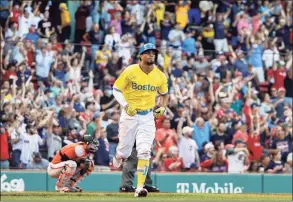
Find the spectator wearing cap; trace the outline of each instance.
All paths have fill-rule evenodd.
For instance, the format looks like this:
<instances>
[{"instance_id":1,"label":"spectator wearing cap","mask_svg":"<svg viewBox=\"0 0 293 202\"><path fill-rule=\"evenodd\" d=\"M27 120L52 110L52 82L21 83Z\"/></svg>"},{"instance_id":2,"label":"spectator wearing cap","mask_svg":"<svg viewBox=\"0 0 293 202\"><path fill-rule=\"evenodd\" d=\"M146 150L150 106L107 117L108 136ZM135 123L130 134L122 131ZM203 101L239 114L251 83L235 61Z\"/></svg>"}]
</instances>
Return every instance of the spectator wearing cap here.
<instances>
[{"instance_id":1,"label":"spectator wearing cap","mask_svg":"<svg viewBox=\"0 0 293 202\"><path fill-rule=\"evenodd\" d=\"M26 34L24 38L25 40L29 40L33 42L34 43L36 43L40 37L39 36L37 32L36 31L35 25L33 24L32 23L29 29L29 33Z\"/></svg>"},{"instance_id":2,"label":"spectator wearing cap","mask_svg":"<svg viewBox=\"0 0 293 202\"><path fill-rule=\"evenodd\" d=\"M3 169L9 169L10 164L9 161L9 144L8 142L10 138L9 136L10 136L6 128L7 126L1 122L0 125L0 168Z\"/></svg>"},{"instance_id":3,"label":"spectator wearing cap","mask_svg":"<svg viewBox=\"0 0 293 202\"><path fill-rule=\"evenodd\" d=\"M196 55L197 51L196 46L196 42L194 38L194 33L190 31L186 33L186 36L184 40L182 45L183 51L185 54L190 55Z\"/></svg>"},{"instance_id":4,"label":"spectator wearing cap","mask_svg":"<svg viewBox=\"0 0 293 202\"><path fill-rule=\"evenodd\" d=\"M71 24L70 26L71 20L70 14L69 12L66 3L60 3L59 7L61 19L61 25L59 27L60 38L61 42L64 42L65 40L69 40L71 31Z\"/></svg>"},{"instance_id":5,"label":"spectator wearing cap","mask_svg":"<svg viewBox=\"0 0 293 202\"><path fill-rule=\"evenodd\" d=\"M95 137L95 133L97 129L96 125L100 123L100 121L101 117L103 117L104 116L102 113L102 116L101 116L101 112L99 110L97 111L93 114L93 116L92 120L87 126L86 134L90 135L94 137Z\"/></svg>"},{"instance_id":6,"label":"spectator wearing cap","mask_svg":"<svg viewBox=\"0 0 293 202\"><path fill-rule=\"evenodd\" d=\"M180 119L177 126L178 144L179 152L179 157L183 157L182 158L184 164L184 168L188 170L198 168L200 163L200 161L198 151L198 147L196 143L192 138L193 131L194 129L188 126L183 127L183 130L182 128L184 119L180 117Z\"/></svg>"},{"instance_id":7,"label":"spectator wearing cap","mask_svg":"<svg viewBox=\"0 0 293 202\"><path fill-rule=\"evenodd\" d=\"M228 173L244 173L245 171L245 166L248 166L249 164L249 152L246 146L245 141L244 143L241 139L237 139L234 144L234 148L229 150L228 149L227 156L228 162L229 164Z\"/></svg>"},{"instance_id":8,"label":"spectator wearing cap","mask_svg":"<svg viewBox=\"0 0 293 202\"><path fill-rule=\"evenodd\" d=\"M210 143L206 143L204 146L204 149L202 153L203 153L200 157L200 162L203 162L212 158L215 152L215 148L212 142L208 142Z\"/></svg>"},{"instance_id":9,"label":"spectator wearing cap","mask_svg":"<svg viewBox=\"0 0 293 202\"><path fill-rule=\"evenodd\" d=\"M188 12L190 8L191 2L190 0L186 1L180 0L178 4L175 9L176 21L176 22L180 24L181 28L185 28L188 23Z\"/></svg>"},{"instance_id":10,"label":"spectator wearing cap","mask_svg":"<svg viewBox=\"0 0 293 202\"><path fill-rule=\"evenodd\" d=\"M119 124L118 126L119 118L119 113L115 111L114 111L111 115L112 122L108 125L106 129L108 142L109 142L109 148L110 162L112 162L112 160L116 152L116 149L119 142L118 133Z\"/></svg>"},{"instance_id":11,"label":"spectator wearing cap","mask_svg":"<svg viewBox=\"0 0 293 202\"><path fill-rule=\"evenodd\" d=\"M32 155L32 161L29 162L27 166L27 169L38 169L42 170L47 169L49 165L49 161L46 159L42 158L41 154L38 152L34 152Z\"/></svg>"}]
</instances>

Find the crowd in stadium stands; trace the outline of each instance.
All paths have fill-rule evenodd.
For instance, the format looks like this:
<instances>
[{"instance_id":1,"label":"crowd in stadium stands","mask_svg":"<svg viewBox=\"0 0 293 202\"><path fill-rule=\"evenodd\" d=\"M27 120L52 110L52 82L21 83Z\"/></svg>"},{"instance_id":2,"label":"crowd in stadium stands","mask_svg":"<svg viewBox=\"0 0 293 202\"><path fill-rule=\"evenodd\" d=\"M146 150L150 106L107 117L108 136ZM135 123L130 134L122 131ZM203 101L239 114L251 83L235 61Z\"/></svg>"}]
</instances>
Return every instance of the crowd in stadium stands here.
<instances>
[{"instance_id":1,"label":"crowd in stadium stands","mask_svg":"<svg viewBox=\"0 0 293 202\"><path fill-rule=\"evenodd\" d=\"M239 173L247 172L292 173L292 40L293 36L292 1L268 0L243 1L229 0L210 1L144 0L57 1L49 0L15 1L0 0L1 46L1 110L0 114L1 168L19 169L46 169L55 152L65 145L79 141L84 134L90 134L98 138L100 145L94 159L98 168L113 169L111 163L118 141L118 125L121 108L112 95L112 85L121 72L129 65L139 61L137 53L143 43L153 43L158 47L157 66L168 75L170 100L165 115L156 122L157 128L153 150L152 169L156 171L220 172Z\"/></svg>"}]
</instances>

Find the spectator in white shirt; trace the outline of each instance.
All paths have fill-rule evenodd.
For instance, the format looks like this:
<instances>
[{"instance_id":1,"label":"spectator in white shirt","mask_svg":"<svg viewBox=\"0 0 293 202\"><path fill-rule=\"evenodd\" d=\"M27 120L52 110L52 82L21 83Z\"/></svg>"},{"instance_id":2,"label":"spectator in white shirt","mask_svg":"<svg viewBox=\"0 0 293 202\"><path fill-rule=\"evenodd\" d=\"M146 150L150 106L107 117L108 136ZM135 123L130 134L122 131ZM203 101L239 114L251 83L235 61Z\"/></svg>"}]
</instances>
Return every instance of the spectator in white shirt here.
<instances>
[{"instance_id":1,"label":"spectator in white shirt","mask_svg":"<svg viewBox=\"0 0 293 202\"><path fill-rule=\"evenodd\" d=\"M192 136L194 129L188 126L187 126L182 129L184 118L185 120L187 111L184 111L182 116L179 121L177 126L178 142L179 153L179 157L182 157L184 166L184 168L188 170L196 168L199 168L200 161L198 151L198 147L194 139L192 139Z\"/></svg>"},{"instance_id":2,"label":"spectator in white shirt","mask_svg":"<svg viewBox=\"0 0 293 202\"><path fill-rule=\"evenodd\" d=\"M268 44L268 48L265 50L264 51L262 57L263 62L264 60L265 68L267 69L271 68L275 62L279 61L280 57L279 51L278 50L274 42L272 41L271 40Z\"/></svg>"},{"instance_id":3,"label":"spectator in white shirt","mask_svg":"<svg viewBox=\"0 0 293 202\"><path fill-rule=\"evenodd\" d=\"M19 118L17 118L13 124L12 126L14 127L11 133L12 154L12 168L20 168L20 158L22 150L23 138L23 137L26 132L26 124L23 123L23 119Z\"/></svg>"},{"instance_id":4,"label":"spectator in white shirt","mask_svg":"<svg viewBox=\"0 0 293 202\"><path fill-rule=\"evenodd\" d=\"M170 44L173 48L174 49L172 57L176 58L180 58L181 56L182 51L181 48L182 44L185 39L185 35L181 28L180 24L178 22L175 26L175 29L173 29L169 32L168 37Z\"/></svg>"},{"instance_id":5,"label":"spectator in white shirt","mask_svg":"<svg viewBox=\"0 0 293 202\"><path fill-rule=\"evenodd\" d=\"M39 136L34 123L35 122L31 123L26 126L27 133L24 134L23 139L22 150L20 158L21 162L22 165L20 166L24 169L26 169L28 164L32 159L32 154L35 152L39 152L39 145L43 145L44 144L44 140Z\"/></svg>"},{"instance_id":6,"label":"spectator in white shirt","mask_svg":"<svg viewBox=\"0 0 293 202\"><path fill-rule=\"evenodd\" d=\"M31 22L32 16L29 11L29 7L26 7L24 10L24 11L20 17L19 18L19 23L18 36L22 38L23 37L28 33L29 33L29 29Z\"/></svg>"},{"instance_id":7,"label":"spectator in white shirt","mask_svg":"<svg viewBox=\"0 0 293 202\"><path fill-rule=\"evenodd\" d=\"M235 143L234 150L233 148L229 148L227 151L227 156L229 166L228 169L228 173L244 173L246 170L246 166L250 165L249 164L249 160L248 157L249 153L246 147L246 144L240 139L236 140Z\"/></svg>"},{"instance_id":8,"label":"spectator in white shirt","mask_svg":"<svg viewBox=\"0 0 293 202\"><path fill-rule=\"evenodd\" d=\"M109 32L105 37L105 41L104 41L108 46L109 48L110 46L111 50L115 50L117 45L120 41L120 36L119 34L115 32L115 28L113 26L109 28Z\"/></svg>"}]
</instances>

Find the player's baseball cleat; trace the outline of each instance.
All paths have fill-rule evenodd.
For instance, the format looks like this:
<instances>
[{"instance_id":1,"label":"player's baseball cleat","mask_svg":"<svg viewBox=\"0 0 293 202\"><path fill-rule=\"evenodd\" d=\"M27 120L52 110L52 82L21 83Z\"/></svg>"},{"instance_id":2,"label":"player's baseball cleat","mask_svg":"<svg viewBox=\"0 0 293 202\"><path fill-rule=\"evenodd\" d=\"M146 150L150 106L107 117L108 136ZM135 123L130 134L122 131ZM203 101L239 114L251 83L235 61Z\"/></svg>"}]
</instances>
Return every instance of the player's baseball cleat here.
<instances>
[{"instance_id":1,"label":"player's baseball cleat","mask_svg":"<svg viewBox=\"0 0 293 202\"><path fill-rule=\"evenodd\" d=\"M153 186L146 186L145 184L144 188L149 192L160 192L160 191L157 187Z\"/></svg>"},{"instance_id":2,"label":"player's baseball cleat","mask_svg":"<svg viewBox=\"0 0 293 202\"><path fill-rule=\"evenodd\" d=\"M63 187L61 188L57 186L55 186L55 190L60 193L65 193L70 192L70 188L66 187Z\"/></svg>"},{"instance_id":3,"label":"player's baseball cleat","mask_svg":"<svg viewBox=\"0 0 293 202\"><path fill-rule=\"evenodd\" d=\"M72 186L74 187L70 187L70 192L82 192L83 191L80 187L76 186Z\"/></svg>"},{"instance_id":4,"label":"player's baseball cleat","mask_svg":"<svg viewBox=\"0 0 293 202\"><path fill-rule=\"evenodd\" d=\"M148 193L148 191L144 188L137 188L134 195L136 197L146 197Z\"/></svg>"},{"instance_id":5,"label":"player's baseball cleat","mask_svg":"<svg viewBox=\"0 0 293 202\"><path fill-rule=\"evenodd\" d=\"M135 188L131 186L132 187L121 187L119 190L119 192L123 192L127 193L131 192L135 192Z\"/></svg>"},{"instance_id":6,"label":"player's baseball cleat","mask_svg":"<svg viewBox=\"0 0 293 202\"><path fill-rule=\"evenodd\" d=\"M117 159L115 155L113 158L113 166L116 168L120 168L122 166L123 160L124 159L119 158L121 159Z\"/></svg>"}]
</instances>

